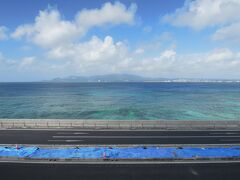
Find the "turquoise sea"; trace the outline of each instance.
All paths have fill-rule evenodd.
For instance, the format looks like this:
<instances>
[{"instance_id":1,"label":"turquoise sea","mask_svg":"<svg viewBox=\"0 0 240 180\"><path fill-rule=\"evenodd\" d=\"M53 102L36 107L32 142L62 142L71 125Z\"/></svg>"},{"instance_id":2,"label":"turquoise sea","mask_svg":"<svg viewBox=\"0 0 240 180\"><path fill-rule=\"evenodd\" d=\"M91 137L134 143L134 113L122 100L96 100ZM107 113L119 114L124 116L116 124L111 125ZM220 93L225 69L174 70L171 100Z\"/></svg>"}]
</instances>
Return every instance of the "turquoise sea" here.
<instances>
[{"instance_id":1,"label":"turquoise sea","mask_svg":"<svg viewBox=\"0 0 240 180\"><path fill-rule=\"evenodd\" d=\"M240 83L0 83L0 118L39 118L98 119L127 120L157 120L161 119L170 120L240 120Z\"/></svg>"}]
</instances>

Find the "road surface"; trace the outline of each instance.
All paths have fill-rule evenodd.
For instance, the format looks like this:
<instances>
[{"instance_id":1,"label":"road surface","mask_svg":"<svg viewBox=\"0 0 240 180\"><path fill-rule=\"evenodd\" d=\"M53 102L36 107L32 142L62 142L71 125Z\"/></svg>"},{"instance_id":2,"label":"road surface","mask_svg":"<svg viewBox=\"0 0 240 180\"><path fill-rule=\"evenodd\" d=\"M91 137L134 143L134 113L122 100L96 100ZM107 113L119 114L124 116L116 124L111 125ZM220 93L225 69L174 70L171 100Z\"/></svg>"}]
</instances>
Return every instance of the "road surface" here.
<instances>
[{"instance_id":1,"label":"road surface","mask_svg":"<svg viewBox=\"0 0 240 180\"><path fill-rule=\"evenodd\" d=\"M1 179L30 180L51 180L55 179L60 180L78 180L91 179L95 180L99 179L110 180L126 180L130 179L145 180L151 179L149 180L170 180L174 179L181 180L203 180L239 180L240 178L240 163L224 163L184 164L185 163L179 164L57 164L53 163L49 164L21 163L0 163L0 169Z\"/></svg>"},{"instance_id":2,"label":"road surface","mask_svg":"<svg viewBox=\"0 0 240 180\"><path fill-rule=\"evenodd\" d=\"M99 131L95 130L91 131L82 130L84 131L76 130L0 130L0 144L60 144L64 145L69 144L120 144L240 144L240 131L109 131Z\"/></svg>"},{"instance_id":3,"label":"road surface","mask_svg":"<svg viewBox=\"0 0 240 180\"><path fill-rule=\"evenodd\" d=\"M153 180L157 179L170 180L174 179L183 180L193 179L216 180L223 180L240 179L240 162L221 162L205 161L205 163L197 163L193 161L189 163L162 162L159 164L150 163L142 164L138 162L130 164L126 162L112 164L107 162L101 164L87 163L83 164L59 163L50 162L46 161L45 163L41 162L34 163L31 161L25 161L21 160L16 162L6 162L0 161L0 175L1 179L36 180L41 180L56 179L60 180L97 179L115 180L122 179L126 180L131 179L145 180L149 179ZM240 131L130 131L92 130L65 130L61 129L49 130L51 129L42 130L38 129L34 130L2 130L0 132L0 144L59 144L63 145L69 144L73 145L96 144L167 144L240 144Z\"/></svg>"}]
</instances>

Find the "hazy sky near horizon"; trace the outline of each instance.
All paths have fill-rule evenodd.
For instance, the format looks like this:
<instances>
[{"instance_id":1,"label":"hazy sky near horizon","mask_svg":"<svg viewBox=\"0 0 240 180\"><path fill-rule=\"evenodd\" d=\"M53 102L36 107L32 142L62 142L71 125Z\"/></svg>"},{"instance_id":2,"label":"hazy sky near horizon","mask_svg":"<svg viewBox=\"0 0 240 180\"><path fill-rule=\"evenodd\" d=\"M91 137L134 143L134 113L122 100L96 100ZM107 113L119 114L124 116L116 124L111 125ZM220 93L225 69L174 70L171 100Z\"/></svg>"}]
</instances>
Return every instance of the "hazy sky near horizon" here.
<instances>
[{"instance_id":1,"label":"hazy sky near horizon","mask_svg":"<svg viewBox=\"0 0 240 180\"><path fill-rule=\"evenodd\" d=\"M93 75L119 73L126 73L154 77L163 77L174 78L178 77L195 78L240 78L240 5L240 0L173 0L169 1L163 0L123 0L115 1L93 0L89 1L79 0L43 0L39 1L25 0L1 0L0 5L0 81L35 81L73 75Z\"/></svg>"}]
</instances>

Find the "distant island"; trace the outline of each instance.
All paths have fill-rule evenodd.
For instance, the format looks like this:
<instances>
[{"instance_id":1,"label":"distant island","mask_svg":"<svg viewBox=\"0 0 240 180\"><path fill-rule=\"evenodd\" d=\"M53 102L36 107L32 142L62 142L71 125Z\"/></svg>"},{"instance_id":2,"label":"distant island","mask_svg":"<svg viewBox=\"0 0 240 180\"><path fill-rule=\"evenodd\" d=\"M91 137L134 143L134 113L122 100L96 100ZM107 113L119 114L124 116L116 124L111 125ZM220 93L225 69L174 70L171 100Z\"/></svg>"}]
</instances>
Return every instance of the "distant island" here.
<instances>
[{"instance_id":1,"label":"distant island","mask_svg":"<svg viewBox=\"0 0 240 180\"><path fill-rule=\"evenodd\" d=\"M70 76L62 78L58 77L51 80L47 80L43 82L164 82L168 83L175 82L203 82L207 83L210 82L223 83L223 82L227 83L235 82L240 83L240 80L232 79L205 79L177 78L157 78L145 77L136 75L128 74L108 74L104 75L86 76Z\"/></svg>"}]
</instances>

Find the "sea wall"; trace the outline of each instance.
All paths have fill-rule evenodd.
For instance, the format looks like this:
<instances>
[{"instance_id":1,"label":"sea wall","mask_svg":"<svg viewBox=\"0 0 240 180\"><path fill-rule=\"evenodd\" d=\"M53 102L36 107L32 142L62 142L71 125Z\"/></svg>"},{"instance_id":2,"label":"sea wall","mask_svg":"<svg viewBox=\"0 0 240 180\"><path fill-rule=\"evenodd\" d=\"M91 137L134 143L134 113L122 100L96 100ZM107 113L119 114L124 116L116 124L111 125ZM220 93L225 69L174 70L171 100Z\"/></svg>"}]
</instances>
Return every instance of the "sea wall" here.
<instances>
[{"instance_id":1,"label":"sea wall","mask_svg":"<svg viewBox=\"0 0 240 180\"><path fill-rule=\"evenodd\" d=\"M122 120L98 120L76 119L19 119L0 119L0 128L4 129L15 128L61 128L68 129L66 128L89 129L121 129L144 130L240 130L240 121L189 121L167 120L153 120L155 121L145 120L130 121Z\"/></svg>"}]
</instances>

